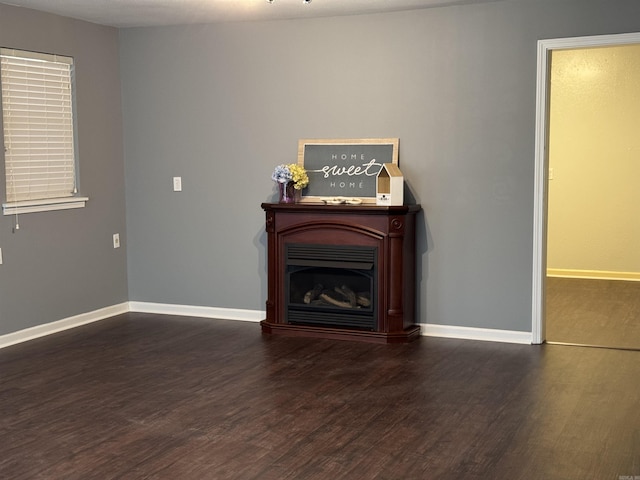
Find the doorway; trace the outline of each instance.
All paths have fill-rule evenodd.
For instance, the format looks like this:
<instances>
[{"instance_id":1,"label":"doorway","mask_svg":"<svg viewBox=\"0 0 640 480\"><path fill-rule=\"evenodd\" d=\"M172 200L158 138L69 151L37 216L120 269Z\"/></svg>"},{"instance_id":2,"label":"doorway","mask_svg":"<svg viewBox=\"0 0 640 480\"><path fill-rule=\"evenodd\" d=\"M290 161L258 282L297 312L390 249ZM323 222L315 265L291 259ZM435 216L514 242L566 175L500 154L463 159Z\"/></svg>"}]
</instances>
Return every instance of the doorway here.
<instances>
[{"instance_id":1,"label":"doorway","mask_svg":"<svg viewBox=\"0 0 640 480\"><path fill-rule=\"evenodd\" d=\"M537 103L534 227L533 302L532 334L533 344L548 341L618 347L640 347L640 336L626 334L617 340L609 319L613 318L624 332L624 323L637 318L640 284L634 276L639 270L632 259L630 271L620 266L620 253L630 253L624 243L630 235L620 233L609 225L621 205L605 207L604 199L612 196L610 192L616 192L619 201L625 201L614 176L607 168L618 171L610 155L606 165L588 166L586 162L593 152L576 153L581 143L559 145L557 140L566 138L568 133L553 135L554 127L563 123L552 110L551 100L558 104L556 92L551 91L552 61L555 54L556 64L565 68L564 74L575 77L563 80L574 81L579 77L598 75L608 65L604 51L616 46L629 53L623 46L640 47L640 33L539 41L538 46L538 80ZM573 82L568 90L578 94L581 87ZM554 317L569 321L566 325L556 324ZM606 239L605 233L614 233L614 241ZM580 199L580 189L586 190L589 195ZM617 179L631 181L626 173ZM589 321L597 328L589 333ZM638 127L621 123L620 128ZM629 343L630 337L636 337L636 344ZM577 208L590 203L589 209ZM632 324L630 332L640 327ZM598 136L605 130L596 128ZM547 277L547 266L552 276ZM556 126L552 125L552 112ZM600 63L590 60L600 58Z\"/></svg>"}]
</instances>

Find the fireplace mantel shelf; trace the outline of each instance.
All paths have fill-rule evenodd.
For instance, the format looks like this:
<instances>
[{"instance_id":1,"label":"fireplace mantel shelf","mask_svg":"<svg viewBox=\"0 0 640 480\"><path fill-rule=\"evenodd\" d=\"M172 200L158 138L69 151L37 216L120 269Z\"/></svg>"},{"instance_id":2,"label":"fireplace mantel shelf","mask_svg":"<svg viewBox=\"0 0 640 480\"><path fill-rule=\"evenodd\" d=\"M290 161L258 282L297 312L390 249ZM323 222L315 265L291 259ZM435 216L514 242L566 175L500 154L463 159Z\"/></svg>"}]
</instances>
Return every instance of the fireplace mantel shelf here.
<instances>
[{"instance_id":1,"label":"fireplace mantel shelf","mask_svg":"<svg viewBox=\"0 0 640 480\"><path fill-rule=\"evenodd\" d=\"M319 213L330 213L334 212L347 213L355 213L367 215L393 215L395 214L404 215L408 213L415 213L421 210L421 205L384 206L370 205L363 205L331 204L307 202L289 204L285 203L262 203L261 207L265 210L279 211Z\"/></svg>"},{"instance_id":2,"label":"fireplace mantel shelf","mask_svg":"<svg viewBox=\"0 0 640 480\"><path fill-rule=\"evenodd\" d=\"M262 207L266 213L268 280L268 297L266 303L267 318L261 322L263 333L268 334L350 340L380 343L404 343L417 339L420 334L419 326L414 323L415 303L415 216L421 209L420 205L386 206L364 205L328 205L321 203L299 203L293 204L263 203ZM289 290L291 266L286 257L290 246L306 246L321 245L325 246L365 248L375 252L375 266L373 270L371 328L352 328L348 321L342 326L338 319L350 314L343 314L344 310L336 310L335 319L330 306L318 315L319 321L310 313L306 322L304 313L297 312L302 308L290 305L293 290ZM318 261L310 260L308 265L316 265Z\"/></svg>"}]
</instances>

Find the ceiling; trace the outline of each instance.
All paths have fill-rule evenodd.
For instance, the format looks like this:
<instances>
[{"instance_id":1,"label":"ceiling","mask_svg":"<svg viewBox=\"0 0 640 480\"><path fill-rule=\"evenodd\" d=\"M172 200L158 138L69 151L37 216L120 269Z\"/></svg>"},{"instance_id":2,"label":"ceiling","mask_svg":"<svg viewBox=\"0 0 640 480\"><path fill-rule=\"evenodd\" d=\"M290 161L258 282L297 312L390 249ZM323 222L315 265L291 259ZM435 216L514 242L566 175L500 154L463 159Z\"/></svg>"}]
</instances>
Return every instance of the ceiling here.
<instances>
[{"instance_id":1,"label":"ceiling","mask_svg":"<svg viewBox=\"0 0 640 480\"><path fill-rule=\"evenodd\" d=\"M95 23L117 27L151 26L238 21L269 20L350 15L408 10L443 6L493 2L498 0L311 0L308 4L303 0L274 0L270 3L266 0L0 0L0 3L38 10L84 20Z\"/></svg>"}]
</instances>

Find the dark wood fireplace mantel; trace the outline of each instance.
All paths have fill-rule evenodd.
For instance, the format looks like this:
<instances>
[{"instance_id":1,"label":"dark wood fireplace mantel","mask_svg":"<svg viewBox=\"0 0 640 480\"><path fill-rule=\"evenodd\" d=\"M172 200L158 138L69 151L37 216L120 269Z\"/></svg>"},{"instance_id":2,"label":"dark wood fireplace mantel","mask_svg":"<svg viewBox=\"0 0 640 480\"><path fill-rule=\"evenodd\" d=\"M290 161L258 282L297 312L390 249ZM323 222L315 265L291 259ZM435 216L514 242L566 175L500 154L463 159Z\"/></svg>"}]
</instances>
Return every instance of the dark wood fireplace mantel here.
<instances>
[{"instance_id":1,"label":"dark wood fireplace mantel","mask_svg":"<svg viewBox=\"0 0 640 480\"><path fill-rule=\"evenodd\" d=\"M415 322L415 216L422 208L418 205L390 206L328 205L311 203L281 204L263 203L262 207L266 213L266 228L268 240L268 297L266 303L267 318L261 322L262 333L353 340L380 343L405 343L419 338L420 328ZM375 303L373 327L369 329L361 329L319 325L296 324L287 320L288 288L286 251L289 245L316 245L346 247L365 247L376 252L375 278L372 299Z\"/></svg>"}]
</instances>

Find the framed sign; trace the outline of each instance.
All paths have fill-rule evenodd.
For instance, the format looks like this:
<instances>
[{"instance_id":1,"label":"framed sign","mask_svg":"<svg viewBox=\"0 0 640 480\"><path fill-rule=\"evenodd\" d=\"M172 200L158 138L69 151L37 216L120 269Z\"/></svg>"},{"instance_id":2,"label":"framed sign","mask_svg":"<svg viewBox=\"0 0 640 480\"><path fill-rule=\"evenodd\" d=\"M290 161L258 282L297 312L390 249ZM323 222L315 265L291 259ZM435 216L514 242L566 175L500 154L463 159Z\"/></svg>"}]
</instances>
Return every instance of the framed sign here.
<instances>
[{"instance_id":1,"label":"framed sign","mask_svg":"<svg viewBox=\"0 0 640 480\"><path fill-rule=\"evenodd\" d=\"M342 197L362 200L362 203L376 204L376 179L384 163L398 164L398 158L399 138L384 138L382 139L300 139L298 147L298 164L304 166L309 177L309 185L302 192L301 202L317 202L338 197Z\"/></svg>"}]
</instances>

